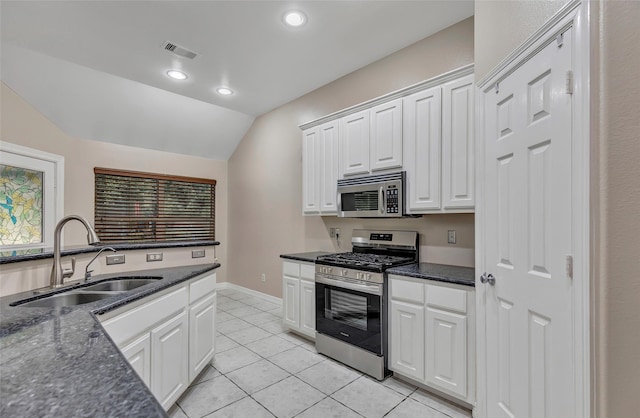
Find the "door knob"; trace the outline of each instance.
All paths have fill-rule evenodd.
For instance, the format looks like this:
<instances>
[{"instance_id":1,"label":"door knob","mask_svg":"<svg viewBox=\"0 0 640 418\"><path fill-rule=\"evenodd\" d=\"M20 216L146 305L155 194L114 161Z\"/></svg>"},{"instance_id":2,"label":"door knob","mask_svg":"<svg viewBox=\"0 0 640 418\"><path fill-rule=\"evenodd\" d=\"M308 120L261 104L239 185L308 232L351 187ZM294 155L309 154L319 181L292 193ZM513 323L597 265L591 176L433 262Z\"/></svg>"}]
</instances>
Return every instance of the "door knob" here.
<instances>
[{"instance_id":1,"label":"door knob","mask_svg":"<svg viewBox=\"0 0 640 418\"><path fill-rule=\"evenodd\" d=\"M495 284L495 278L491 273L487 274L488 273L483 273L480 278L481 283L485 284L488 283L492 286L496 285Z\"/></svg>"}]
</instances>

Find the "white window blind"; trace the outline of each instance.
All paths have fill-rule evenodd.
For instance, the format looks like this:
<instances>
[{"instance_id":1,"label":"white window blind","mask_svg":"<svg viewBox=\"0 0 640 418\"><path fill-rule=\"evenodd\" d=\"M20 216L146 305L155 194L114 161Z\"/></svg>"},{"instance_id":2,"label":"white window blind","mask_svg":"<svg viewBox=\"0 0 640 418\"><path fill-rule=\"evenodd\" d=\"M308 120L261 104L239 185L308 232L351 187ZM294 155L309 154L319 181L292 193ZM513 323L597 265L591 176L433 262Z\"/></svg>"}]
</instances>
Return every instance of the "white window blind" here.
<instances>
[{"instance_id":1,"label":"white window blind","mask_svg":"<svg viewBox=\"0 0 640 418\"><path fill-rule=\"evenodd\" d=\"M141 242L211 240L215 239L215 180L116 170L95 167L95 228L101 240L108 243L129 242Z\"/></svg>"}]
</instances>

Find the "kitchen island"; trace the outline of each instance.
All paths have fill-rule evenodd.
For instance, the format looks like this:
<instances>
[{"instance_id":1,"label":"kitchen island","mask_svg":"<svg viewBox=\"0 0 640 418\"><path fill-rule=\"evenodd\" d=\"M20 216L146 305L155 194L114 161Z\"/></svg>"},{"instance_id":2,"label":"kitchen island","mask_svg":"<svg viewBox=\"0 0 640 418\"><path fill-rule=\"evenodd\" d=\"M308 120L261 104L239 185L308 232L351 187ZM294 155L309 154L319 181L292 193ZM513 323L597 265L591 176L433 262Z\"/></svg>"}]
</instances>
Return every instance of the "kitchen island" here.
<instances>
[{"instance_id":1,"label":"kitchen island","mask_svg":"<svg viewBox=\"0 0 640 418\"><path fill-rule=\"evenodd\" d=\"M90 303L75 306L54 308L11 306L15 302L27 299L36 299L42 296L31 291L0 297L0 416L98 416L102 417L117 416L166 417L166 413L105 331L96 315L105 313L177 285L204 273L217 269L220 263L139 271L127 275L163 277L152 283ZM128 274L117 273L97 276L90 281L93 283ZM64 292L70 288L66 287L56 292ZM78 284L70 287L86 286Z\"/></svg>"}]
</instances>

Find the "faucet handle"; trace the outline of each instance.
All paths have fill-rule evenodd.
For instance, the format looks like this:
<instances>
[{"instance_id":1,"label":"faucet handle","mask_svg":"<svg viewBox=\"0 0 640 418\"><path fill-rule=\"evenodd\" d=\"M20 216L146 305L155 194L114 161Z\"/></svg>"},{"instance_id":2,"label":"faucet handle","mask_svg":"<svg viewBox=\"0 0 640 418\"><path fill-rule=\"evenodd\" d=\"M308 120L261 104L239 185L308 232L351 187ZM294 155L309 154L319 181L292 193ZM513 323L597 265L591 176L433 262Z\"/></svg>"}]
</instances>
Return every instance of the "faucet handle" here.
<instances>
[{"instance_id":1,"label":"faucet handle","mask_svg":"<svg viewBox=\"0 0 640 418\"><path fill-rule=\"evenodd\" d=\"M76 264L76 259L74 256L71 261L72 262L71 269L62 268L62 276L64 278L62 279L71 277L74 273Z\"/></svg>"}]
</instances>

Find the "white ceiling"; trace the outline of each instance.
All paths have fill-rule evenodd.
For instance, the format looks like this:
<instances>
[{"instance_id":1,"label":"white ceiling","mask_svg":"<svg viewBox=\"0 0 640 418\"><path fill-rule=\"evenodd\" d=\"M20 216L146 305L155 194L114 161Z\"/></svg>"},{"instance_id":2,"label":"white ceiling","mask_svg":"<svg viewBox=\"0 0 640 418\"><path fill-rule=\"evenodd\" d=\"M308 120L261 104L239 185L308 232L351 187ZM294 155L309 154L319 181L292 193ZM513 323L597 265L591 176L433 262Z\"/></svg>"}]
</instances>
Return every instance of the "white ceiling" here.
<instances>
[{"instance_id":1,"label":"white ceiling","mask_svg":"<svg viewBox=\"0 0 640 418\"><path fill-rule=\"evenodd\" d=\"M2 49L1 77L3 81L68 133L79 137L227 160L255 117L430 35L473 14L473 1L424 1L41 1L1 1L0 6ZM287 28L282 22L283 12L291 9L302 10L308 17L307 25L296 29ZM176 56L160 48L166 40L198 52L198 56L192 60ZM183 69L190 77L184 82L173 81L164 74L171 68ZM221 97L214 92L219 85L229 85L236 93L229 97Z\"/></svg>"}]
</instances>

